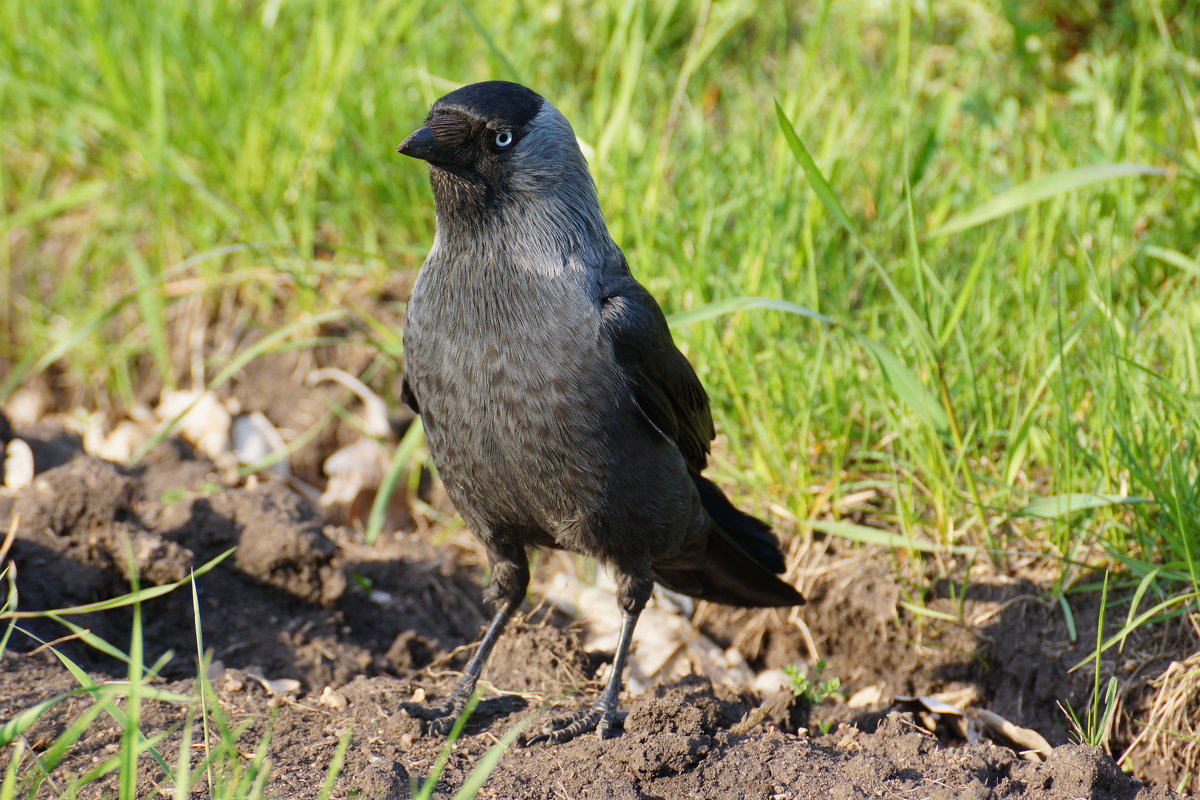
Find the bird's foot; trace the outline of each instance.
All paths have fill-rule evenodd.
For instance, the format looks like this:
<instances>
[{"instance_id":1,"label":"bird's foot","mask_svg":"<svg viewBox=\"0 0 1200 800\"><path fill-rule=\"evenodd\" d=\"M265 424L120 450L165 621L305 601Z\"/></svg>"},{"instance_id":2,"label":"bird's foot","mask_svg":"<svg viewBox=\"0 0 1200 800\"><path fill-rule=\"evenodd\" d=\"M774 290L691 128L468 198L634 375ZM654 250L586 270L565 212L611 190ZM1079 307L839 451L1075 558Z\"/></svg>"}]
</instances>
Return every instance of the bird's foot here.
<instances>
[{"instance_id":1,"label":"bird's foot","mask_svg":"<svg viewBox=\"0 0 1200 800\"><path fill-rule=\"evenodd\" d=\"M435 736L446 736L450 732L462 713L469 698L469 694L464 695L456 690L450 696L440 710L440 715L428 722L428 734Z\"/></svg>"},{"instance_id":2,"label":"bird's foot","mask_svg":"<svg viewBox=\"0 0 1200 800\"><path fill-rule=\"evenodd\" d=\"M446 736L450 731L460 715L460 710L448 709L448 712L432 720L428 724L428 731L430 735L439 737Z\"/></svg>"},{"instance_id":3,"label":"bird's foot","mask_svg":"<svg viewBox=\"0 0 1200 800\"><path fill-rule=\"evenodd\" d=\"M623 716L618 710L615 702L607 702L602 698L589 708L570 714L550 719L542 727L541 731L526 741L526 746L542 742L555 744L567 741L595 729L599 738L604 739L615 735L614 730L623 721Z\"/></svg>"}]
</instances>

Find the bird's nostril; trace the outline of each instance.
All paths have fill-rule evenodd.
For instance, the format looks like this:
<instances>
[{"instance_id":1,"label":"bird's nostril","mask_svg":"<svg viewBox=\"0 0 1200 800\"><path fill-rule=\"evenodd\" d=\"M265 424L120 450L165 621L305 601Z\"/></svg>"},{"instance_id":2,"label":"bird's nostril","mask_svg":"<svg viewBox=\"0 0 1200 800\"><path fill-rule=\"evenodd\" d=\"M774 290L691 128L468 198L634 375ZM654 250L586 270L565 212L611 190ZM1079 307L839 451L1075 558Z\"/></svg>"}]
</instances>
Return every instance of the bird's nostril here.
<instances>
[{"instance_id":1,"label":"bird's nostril","mask_svg":"<svg viewBox=\"0 0 1200 800\"><path fill-rule=\"evenodd\" d=\"M470 135L470 125L467 120L456 114L442 113L433 117L426 126L436 141L440 144L453 145L463 143Z\"/></svg>"}]
</instances>

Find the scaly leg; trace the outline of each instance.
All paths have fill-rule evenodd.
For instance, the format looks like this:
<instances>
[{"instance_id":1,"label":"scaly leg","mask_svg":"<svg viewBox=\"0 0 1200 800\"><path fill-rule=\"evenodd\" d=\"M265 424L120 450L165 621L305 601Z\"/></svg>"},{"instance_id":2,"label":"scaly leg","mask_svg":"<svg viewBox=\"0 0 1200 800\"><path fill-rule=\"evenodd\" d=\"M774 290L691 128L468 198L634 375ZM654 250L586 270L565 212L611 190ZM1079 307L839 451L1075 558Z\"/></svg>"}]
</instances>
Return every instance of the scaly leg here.
<instances>
[{"instance_id":1,"label":"scaly leg","mask_svg":"<svg viewBox=\"0 0 1200 800\"><path fill-rule=\"evenodd\" d=\"M529 581L529 567L524 549L518 545L498 545L481 538L488 547L488 554L492 569L492 578L486 591L486 599L497 609L482 638L476 651L443 707L441 716L429 723L429 732L440 737L449 732L474 692L482 670L505 626L523 600Z\"/></svg>"},{"instance_id":2,"label":"scaly leg","mask_svg":"<svg viewBox=\"0 0 1200 800\"><path fill-rule=\"evenodd\" d=\"M512 615L512 610L506 605L496 612L488 626L474 655L456 684L445 705L441 716L429 723L430 734L440 736L446 735L451 729L474 692L481 672L495 644Z\"/></svg>"},{"instance_id":3,"label":"scaly leg","mask_svg":"<svg viewBox=\"0 0 1200 800\"><path fill-rule=\"evenodd\" d=\"M631 646L636 623L652 589L653 582L649 575L636 576L624 574L618 576L618 601L623 611L623 620L611 673L603 691L590 708L567 716L549 720L538 735L530 738L528 745L540 742L561 743L595 729L600 739L609 738L619 717L618 710L619 696L623 682L623 675Z\"/></svg>"}]
</instances>

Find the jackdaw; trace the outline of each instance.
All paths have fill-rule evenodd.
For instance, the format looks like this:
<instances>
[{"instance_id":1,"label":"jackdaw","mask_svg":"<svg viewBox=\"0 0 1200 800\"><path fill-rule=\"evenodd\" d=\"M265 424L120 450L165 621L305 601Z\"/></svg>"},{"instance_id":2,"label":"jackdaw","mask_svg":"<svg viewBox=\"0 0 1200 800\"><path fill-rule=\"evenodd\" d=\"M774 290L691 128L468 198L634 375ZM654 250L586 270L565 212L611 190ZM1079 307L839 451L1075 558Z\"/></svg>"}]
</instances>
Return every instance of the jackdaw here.
<instances>
[{"instance_id":1,"label":"jackdaw","mask_svg":"<svg viewBox=\"0 0 1200 800\"><path fill-rule=\"evenodd\" d=\"M459 716L500 633L525 596L529 579L527 546L558 548L599 558L614 571L623 623L610 677L596 702L584 712L549 722L539 739L561 742L595 728L602 739L612 733L632 632L655 582L685 595L737 606L784 607L804 602L799 592L776 576L786 568L779 544L767 524L736 509L717 486L702 476L714 430L706 391L672 339L665 317L653 297L635 280L604 222L591 176L569 121L543 97L516 83L492 81L465 86L435 101L422 127L404 139L397 152L427 161L436 207L436 234L409 301L404 329L404 400L423 417L430 454L456 508L486 550L492 568L487 598L497 608L477 650L430 730L444 734Z\"/></svg>"}]
</instances>

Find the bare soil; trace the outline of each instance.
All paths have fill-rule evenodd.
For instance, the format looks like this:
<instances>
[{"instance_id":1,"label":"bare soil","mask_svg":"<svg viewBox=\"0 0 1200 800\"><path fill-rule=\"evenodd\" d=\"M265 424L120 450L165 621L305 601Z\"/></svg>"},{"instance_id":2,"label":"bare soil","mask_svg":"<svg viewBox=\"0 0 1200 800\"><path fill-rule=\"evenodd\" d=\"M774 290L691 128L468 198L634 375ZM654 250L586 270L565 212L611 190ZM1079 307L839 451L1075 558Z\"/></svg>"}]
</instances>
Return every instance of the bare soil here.
<instances>
[{"instance_id":1,"label":"bare soil","mask_svg":"<svg viewBox=\"0 0 1200 800\"><path fill-rule=\"evenodd\" d=\"M609 741L588 736L562 745L513 746L479 794L481 798L1019 798L1125 800L1175 797L1164 781L1179 779L1169 763L1136 763L1139 773L1164 782L1151 788L1128 776L1101 750L1071 743L1059 701L1083 708L1094 679L1087 669L1069 672L1095 642L1095 599L1085 594L1075 603L1073 640L1061 609L1034 584L995 572L965 585L937 584L924 604L955 622L906 613L899 603L911 591L894 577L891 556L827 543L802 571L809 604L798 612L807 636L785 614L703 607L697 612L708 633L764 669L823 656L847 696L871 688L875 702L830 702L811 710L693 676L660 684L640 696L626 697L624 731ZM0 534L19 518L9 557L16 568L21 610L63 608L127 593L133 561L142 586L175 582L232 547L236 552L196 581L201 638L216 662L208 672L230 723L249 723L242 740L248 754L267 732L271 736L269 794L283 798L317 797L340 738L349 729L350 743L332 797L403 798L427 778L444 741L423 733L430 706L446 695L483 622L478 554L425 533L398 534L367 548L351 530L325 521L301 495L282 483L234 481L177 439L159 446L139 467L129 469L84 454L78 438L49 427L15 431L33 447L38 476L25 490L0 493ZM588 702L605 655L585 652L579 630L560 615L536 608L506 634L484 673L492 687L450 755L434 796L449 797L504 732L552 704L573 707ZM0 660L0 721L76 687L76 681L41 642L61 638L67 630L50 620L25 619ZM930 735L925 712L898 708L895 696L971 692L973 704L1040 732L1056 746L1044 763L1022 760L1013 750L990 742L965 743L941 728ZM156 683L185 695L196 692L196 613L187 587L144 604L146 662L173 652ZM1167 631L1102 665L1102 675L1122 678L1128 710L1146 702L1146 679L1170 660L1170 649L1195 645L1184 633ZM101 714L40 792L48 797L116 751L121 726ZM43 752L92 700L76 695L51 708L24 736L34 752ZM169 760L176 756L185 706L149 700L142 713L144 732L170 732L157 748ZM125 666L78 640L64 640L55 647L101 679L125 676ZM129 646L131 611L123 609L73 618L109 643ZM143 797L170 785L159 766L146 757L140 766ZM114 792L115 775L87 785L81 798ZM297 680L299 689L269 688L259 678Z\"/></svg>"}]
</instances>

